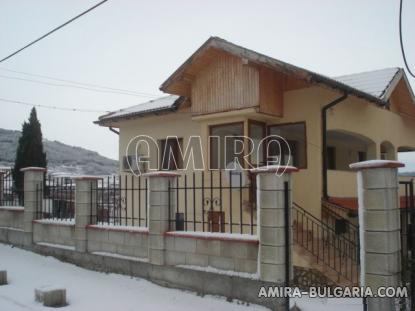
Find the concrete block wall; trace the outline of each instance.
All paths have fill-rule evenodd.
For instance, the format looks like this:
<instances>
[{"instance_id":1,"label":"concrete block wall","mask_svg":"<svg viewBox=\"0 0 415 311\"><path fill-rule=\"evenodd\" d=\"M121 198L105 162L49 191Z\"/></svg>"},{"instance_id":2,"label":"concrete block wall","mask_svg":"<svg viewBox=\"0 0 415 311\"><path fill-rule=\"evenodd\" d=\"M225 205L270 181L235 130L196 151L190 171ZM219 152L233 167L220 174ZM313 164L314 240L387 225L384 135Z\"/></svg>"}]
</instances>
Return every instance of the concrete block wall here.
<instances>
[{"instance_id":1,"label":"concrete block wall","mask_svg":"<svg viewBox=\"0 0 415 311\"><path fill-rule=\"evenodd\" d=\"M23 230L24 226L24 208L22 207L13 207L1 206L0 209L0 227L5 227L19 229Z\"/></svg>"},{"instance_id":2,"label":"concrete block wall","mask_svg":"<svg viewBox=\"0 0 415 311\"><path fill-rule=\"evenodd\" d=\"M38 243L40 242L54 244L58 245L71 246L71 247L75 246L74 233L75 235L75 226L73 225L52 223L44 223L35 220L33 223L33 242Z\"/></svg>"},{"instance_id":3,"label":"concrete block wall","mask_svg":"<svg viewBox=\"0 0 415 311\"><path fill-rule=\"evenodd\" d=\"M91 225L87 227L87 251L92 253L96 252L116 254L124 256L141 258L143 259L148 257L148 231L144 230L137 231L120 228L108 228L97 225Z\"/></svg>"},{"instance_id":4,"label":"concrete block wall","mask_svg":"<svg viewBox=\"0 0 415 311\"><path fill-rule=\"evenodd\" d=\"M229 239L195 237L190 235L182 236L178 233L168 233L166 235L166 264L175 266L178 265L183 265L205 267L212 267L221 270L228 270L253 274L257 273L258 247L258 241L233 240Z\"/></svg>"},{"instance_id":5,"label":"concrete block wall","mask_svg":"<svg viewBox=\"0 0 415 311\"><path fill-rule=\"evenodd\" d=\"M0 243L2 243L11 244L16 246L23 247L24 245L25 239L25 235L23 230L9 227L0 227Z\"/></svg>"}]
</instances>

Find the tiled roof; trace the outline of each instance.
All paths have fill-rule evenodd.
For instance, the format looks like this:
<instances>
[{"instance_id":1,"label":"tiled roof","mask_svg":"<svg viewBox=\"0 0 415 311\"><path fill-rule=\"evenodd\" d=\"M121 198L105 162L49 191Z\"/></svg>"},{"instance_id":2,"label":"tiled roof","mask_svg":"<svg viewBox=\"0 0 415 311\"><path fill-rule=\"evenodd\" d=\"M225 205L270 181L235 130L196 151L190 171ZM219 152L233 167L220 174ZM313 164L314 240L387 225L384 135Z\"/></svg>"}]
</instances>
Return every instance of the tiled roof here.
<instances>
[{"instance_id":1,"label":"tiled roof","mask_svg":"<svg viewBox=\"0 0 415 311\"><path fill-rule=\"evenodd\" d=\"M400 69L398 68L386 68L372 71L334 77L334 79L340 82L364 92L370 94L379 98L383 100L389 85L390 85L394 77L399 73Z\"/></svg>"},{"instance_id":2,"label":"tiled roof","mask_svg":"<svg viewBox=\"0 0 415 311\"><path fill-rule=\"evenodd\" d=\"M132 117L137 116L148 113L153 113L159 111L164 111L170 109L175 109L178 99L179 101L180 96L174 95L169 95L163 97L152 100L136 105L115 111L100 117L98 122L108 120L114 120L128 117Z\"/></svg>"}]
</instances>

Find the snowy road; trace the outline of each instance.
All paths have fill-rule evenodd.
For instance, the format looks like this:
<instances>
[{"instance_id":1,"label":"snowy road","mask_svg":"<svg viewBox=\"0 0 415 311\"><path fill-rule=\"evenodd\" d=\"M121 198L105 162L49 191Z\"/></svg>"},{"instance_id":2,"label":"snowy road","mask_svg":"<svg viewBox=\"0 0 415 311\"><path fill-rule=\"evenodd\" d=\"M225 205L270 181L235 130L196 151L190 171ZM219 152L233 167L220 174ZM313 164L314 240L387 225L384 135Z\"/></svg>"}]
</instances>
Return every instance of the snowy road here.
<instances>
[{"instance_id":1,"label":"snowy road","mask_svg":"<svg viewBox=\"0 0 415 311\"><path fill-rule=\"evenodd\" d=\"M208 296L200 297L192 293L162 287L142 279L114 274L106 274L88 270L66 263L61 262L51 257L46 257L16 248L0 244L0 270L6 269L8 273L9 284L5 286L0 286L0 311L52 310L34 301L34 288L46 285L61 286L67 288L68 301L69 305L59 310L70 311L97 310L102 311L111 310L134 311L138 310L153 311L163 310L176 311L198 310L239 311L269 310L257 305L248 305L236 302L230 303L223 298ZM303 311L330 311L334 310L351 311L362 311L361 301L354 299L307 299L303 298L295 300ZM290 299L292 305L295 299Z\"/></svg>"}]
</instances>

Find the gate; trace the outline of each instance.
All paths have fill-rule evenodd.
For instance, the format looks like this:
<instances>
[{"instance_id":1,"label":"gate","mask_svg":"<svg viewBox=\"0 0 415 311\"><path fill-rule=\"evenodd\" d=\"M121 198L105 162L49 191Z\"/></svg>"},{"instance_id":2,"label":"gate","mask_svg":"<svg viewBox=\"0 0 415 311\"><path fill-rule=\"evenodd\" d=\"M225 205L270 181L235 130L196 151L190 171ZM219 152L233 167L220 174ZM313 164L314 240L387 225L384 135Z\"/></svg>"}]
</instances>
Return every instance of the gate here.
<instances>
[{"instance_id":1,"label":"gate","mask_svg":"<svg viewBox=\"0 0 415 311\"><path fill-rule=\"evenodd\" d=\"M413 180L408 181L399 181L400 189L400 199L401 231L401 244L402 282L404 286L407 286L408 292L408 298L402 301L402 310L409 311L415 311L415 233L415 213L414 190Z\"/></svg>"}]
</instances>

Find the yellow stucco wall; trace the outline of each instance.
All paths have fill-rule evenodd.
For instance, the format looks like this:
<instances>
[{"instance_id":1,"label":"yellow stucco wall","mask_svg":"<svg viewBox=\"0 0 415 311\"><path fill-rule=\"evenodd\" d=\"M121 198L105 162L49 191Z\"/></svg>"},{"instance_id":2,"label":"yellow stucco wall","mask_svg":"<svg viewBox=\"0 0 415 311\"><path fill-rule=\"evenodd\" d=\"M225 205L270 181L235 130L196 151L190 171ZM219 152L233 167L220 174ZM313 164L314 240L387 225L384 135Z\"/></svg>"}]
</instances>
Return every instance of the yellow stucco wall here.
<instances>
[{"instance_id":1,"label":"yellow stucco wall","mask_svg":"<svg viewBox=\"0 0 415 311\"><path fill-rule=\"evenodd\" d=\"M254 119L271 124L306 121L306 133L307 167L293 175L293 194L295 202L316 216L320 218L322 189L322 161L321 110L324 105L341 96L341 94L318 86L284 92L284 118L271 117L251 111L237 115L231 112L227 114L213 115L193 120L190 112L180 112L159 116L150 116L118 123L120 130L120 142L119 146L120 160L125 154L125 149L128 142L132 137L141 134L151 135L158 140L172 134L182 137L185 145L191 135L201 135L206 165L208 165L208 143L209 125L241 121L245 121L245 131L247 131L247 119ZM380 158L380 144L384 141L390 141L394 146L396 151L399 146L415 147L415 120L384 109L360 99L354 97L350 97L328 111L328 130L337 130L360 134L372 140L376 145L376 158ZM356 174L348 171L328 171L329 195L333 196L346 197L356 196ZM338 161L349 161L353 158L345 156ZM358 147L346 146L348 148L358 149Z\"/></svg>"}]
</instances>

